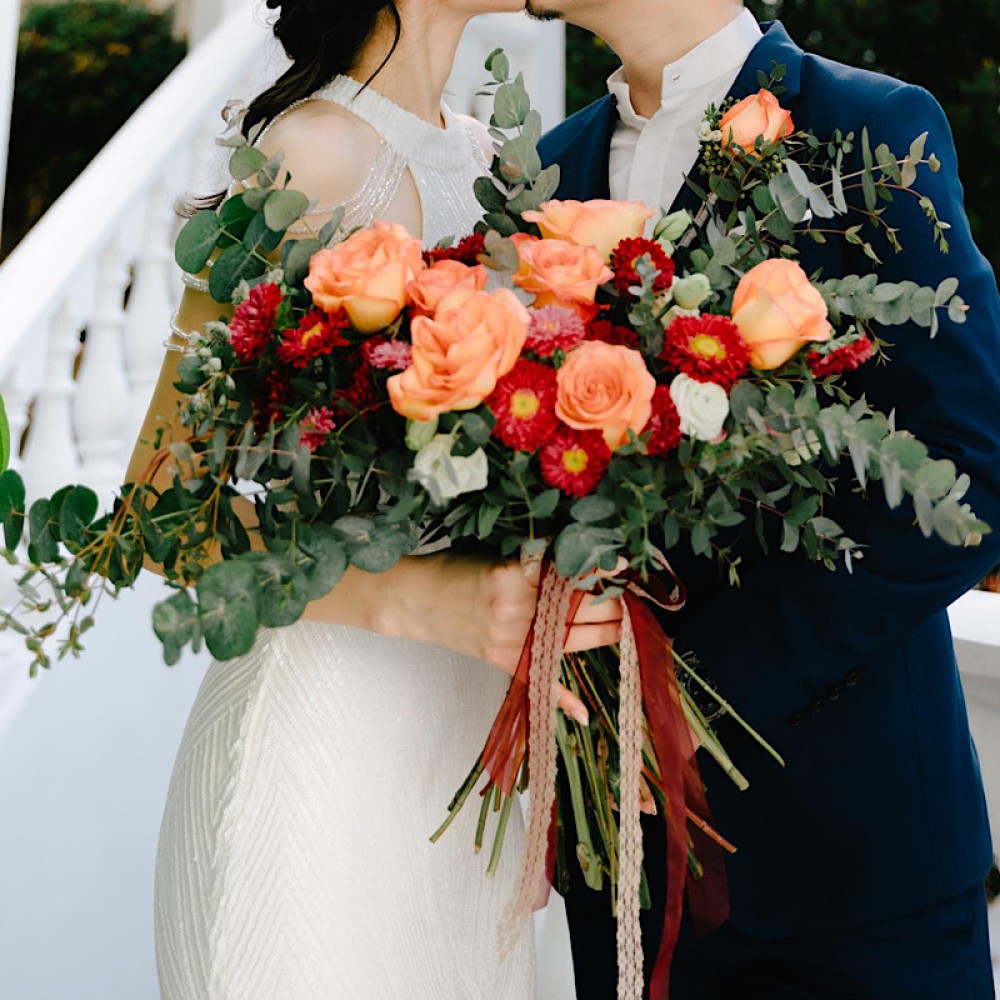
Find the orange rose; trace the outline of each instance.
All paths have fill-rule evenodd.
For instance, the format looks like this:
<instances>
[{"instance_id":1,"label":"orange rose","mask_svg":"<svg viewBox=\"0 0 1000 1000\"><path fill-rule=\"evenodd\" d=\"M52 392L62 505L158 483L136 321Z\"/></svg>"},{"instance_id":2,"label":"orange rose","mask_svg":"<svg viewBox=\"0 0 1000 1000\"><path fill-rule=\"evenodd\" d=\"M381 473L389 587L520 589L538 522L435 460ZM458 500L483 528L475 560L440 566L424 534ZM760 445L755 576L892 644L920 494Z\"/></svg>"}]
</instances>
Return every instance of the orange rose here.
<instances>
[{"instance_id":1,"label":"orange rose","mask_svg":"<svg viewBox=\"0 0 1000 1000\"><path fill-rule=\"evenodd\" d=\"M582 246L595 246L605 261L609 260L613 250L622 239L640 237L644 234L645 224L656 213L643 202L626 202L596 199L584 202L570 200L564 201L555 200L543 203L540 210L528 210L521 216L527 221L536 223L545 238L563 240Z\"/></svg>"},{"instance_id":2,"label":"orange rose","mask_svg":"<svg viewBox=\"0 0 1000 1000\"><path fill-rule=\"evenodd\" d=\"M524 234L517 234L510 238L520 255L520 269L514 277L515 284L536 295L534 304L536 308L554 304L572 308L588 319L592 317L594 300L598 286L611 280L614 274L606 265L599 251L591 246L582 246L560 239L540 239Z\"/></svg>"},{"instance_id":3,"label":"orange rose","mask_svg":"<svg viewBox=\"0 0 1000 1000\"><path fill-rule=\"evenodd\" d=\"M755 95L749 96L732 107L721 119L718 127L722 133L722 147L727 148L735 143L747 153L753 153L757 139L762 137L765 142L771 143L792 133L795 129L790 112L782 108L773 93L763 88Z\"/></svg>"},{"instance_id":4,"label":"orange rose","mask_svg":"<svg viewBox=\"0 0 1000 1000\"><path fill-rule=\"evenodd\" d=\"M444 297L454 291L463 290L470 293L483 290L487 282L487 272L483 266L468 266L460 262L451 260L443 260L418 274L406 289L409 300L417 314L432 315Z\"/></svg>"},{"instance_id":5,"label":"orange rose","mask_svg":"<svg viewBox=\"0 0 1000 1000\"><path fill-rule=\"evenodd\" d=\"M372 333L388 327L399 315L405 306L407 285L426 267L421 254L421 243L398 224L378 221L369 229L360 230L338 245L318 251L310 261L309 274L304 283L318 306L329 312L344 308L356 330L363 333Z\"/></svg>"},{"instance_id":6,"label":"orange rose","mask_svg":"<svg viewBox=\"0 0 1000 1000\"><path fill-rule=\"evenodd\" d=\"M763 261L745 274L737 286L731 310L732 319L751 352L751 365L760 370L771 370L779 367L793 357L805 343L827 341L833 334L826 304L821 294L811 285L805 272L799 264L786 258Z\"/></svg>"},{"instance_id":7,"label":"orange rose","mask_svg":"<svg viewBox=\"0 0 1000 1000\"><path fill-rule=\"evenodd\" d=\"M555 410L561 420L574 429L600 431L610 449L615 450L627 441L629 428L639 435L651 417L651 403L656 383L639 351L630 348L598 341L587 341L568 353L566 360L557 373L557 398Z\"/></svg>"},{"instance_id":8,"label":"orange rose","mask_svg":"<svg viewBox=\"0 0 1000 1000\"><path fill-rule=\"evenodd\" d=\"M458 292L444 298L434 317L418 316L411 323L412 361L405 371L388 379L387 386L391 404L398 413L410 419L424 421L445 412L475 408L492 392L500 378L511 370L519 356L526 338L529 321L528 311L510 290L502 289L492 292L478 291L466 296Z\"/></svg>"}]
</instances>

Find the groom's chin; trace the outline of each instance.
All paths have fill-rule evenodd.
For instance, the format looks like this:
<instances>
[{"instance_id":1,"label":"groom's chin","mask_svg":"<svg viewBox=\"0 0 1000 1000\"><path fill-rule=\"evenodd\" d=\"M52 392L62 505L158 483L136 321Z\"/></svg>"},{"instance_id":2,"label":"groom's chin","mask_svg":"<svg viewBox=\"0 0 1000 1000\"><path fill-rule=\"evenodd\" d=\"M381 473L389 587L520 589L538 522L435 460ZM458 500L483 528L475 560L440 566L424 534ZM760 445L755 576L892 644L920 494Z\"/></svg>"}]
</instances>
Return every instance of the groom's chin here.
<instances>
[{"instance_id":1,"label":"groom's chin","mask_svg":"<svg viewBox=\"0 0 1000 1000\"><path fill-rule=\"evenodd\" d=\"M535 20L544 21L551 21L561 19L563 15L560 11L550 8L539 2L532 2L532 0L527 0L525 9L528 15Z\"/></svg>"}]
</instances>

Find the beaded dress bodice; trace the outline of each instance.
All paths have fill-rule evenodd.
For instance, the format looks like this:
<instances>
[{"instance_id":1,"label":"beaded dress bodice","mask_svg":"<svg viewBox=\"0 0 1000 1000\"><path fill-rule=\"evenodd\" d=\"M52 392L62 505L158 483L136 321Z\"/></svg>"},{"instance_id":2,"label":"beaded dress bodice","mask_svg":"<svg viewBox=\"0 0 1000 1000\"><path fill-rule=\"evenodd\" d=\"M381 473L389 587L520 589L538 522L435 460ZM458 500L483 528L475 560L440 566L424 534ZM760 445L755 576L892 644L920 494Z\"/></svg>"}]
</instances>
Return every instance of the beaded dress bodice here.
<instances>
[{"instance_id":1,"label":"beaded dress bodice","mask_svg":"<svg viewBox=\"0 0 1000 1000\"><path fill-rule=\"evenodd\" d=\"M343 205L345 216L338 233L344 234L380 219L392 203L407 172L415 183L422 211L422 243L429 248L447 236L457 239L470 234L472 222L483 213L472 190L476 178L489 173L489 159L471 126L442 102L441 111L445 127L439 128L402 108L369 86L364 86L349 76L341 75L306 99L330 101L370 125L379 135L380 143L364 183L351 199ZM302 102L297 102L271 122L268 128ZM329 214L331 207L314 209L314 214Z\"/></svg>"}]
</instances>

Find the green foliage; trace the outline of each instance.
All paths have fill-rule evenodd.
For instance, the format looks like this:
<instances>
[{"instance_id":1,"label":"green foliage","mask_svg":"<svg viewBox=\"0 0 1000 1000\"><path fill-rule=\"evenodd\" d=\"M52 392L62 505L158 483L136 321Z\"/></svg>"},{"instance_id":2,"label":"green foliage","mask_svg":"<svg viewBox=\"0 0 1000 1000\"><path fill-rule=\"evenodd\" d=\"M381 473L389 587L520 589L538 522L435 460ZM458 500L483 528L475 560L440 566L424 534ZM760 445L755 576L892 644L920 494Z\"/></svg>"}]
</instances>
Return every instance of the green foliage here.
<instances>
[{"instance_id":1,"label":"green foliage","mask_svg":"<svg viewBox=\"0 0 1000 1000\"><path fill-rule=\"evenodd\" d=\"M183 57L186 45L171 36L171 13L154 13L141 3L112 0L71 0L60 3L40 3L27 7L22 20L18 48L3 231L3 253L8 252Z\"/></svg>"}]
</instances>

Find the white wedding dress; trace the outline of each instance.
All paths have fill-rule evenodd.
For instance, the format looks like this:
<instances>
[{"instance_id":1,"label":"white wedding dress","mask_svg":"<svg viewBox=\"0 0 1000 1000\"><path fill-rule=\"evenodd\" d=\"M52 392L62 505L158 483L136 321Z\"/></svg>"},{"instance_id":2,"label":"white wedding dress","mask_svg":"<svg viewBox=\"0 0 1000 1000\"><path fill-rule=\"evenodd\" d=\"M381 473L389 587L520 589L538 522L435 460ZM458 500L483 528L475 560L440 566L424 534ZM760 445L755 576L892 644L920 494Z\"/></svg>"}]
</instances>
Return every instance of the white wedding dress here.
<instances>
[{"instance_id":1,"label":"white wedding dress","mask_svg":"<svg viewBox=\"0 0 1000 1000\"><path fill-rule=\"evenodd\" d=\"M520 815L512 815L498 872L486 877L487 849L477 856L472 848L480 801L475 795L437 845L428 841L480 750L509 682L500 670L431 645L395 640L347 627L302 623L264 633L248 656L211 665L197 697L178 754L167 800L156 867L156 947L162 1000L533 1000L534 948L530 926L505 960L498 954L498 924L515 888L523 836ZM408 169L421 197L424 245L469 233L480 212L472 192L473 179L486 171L485 157L471 126L445 109L446 130L435 128L344 76L315 96L340 104L375 128L383 139L366 184L347 207L347 225L371 224L388 205Z\"/></svg>"}]
</instances>

